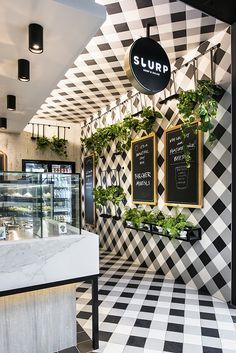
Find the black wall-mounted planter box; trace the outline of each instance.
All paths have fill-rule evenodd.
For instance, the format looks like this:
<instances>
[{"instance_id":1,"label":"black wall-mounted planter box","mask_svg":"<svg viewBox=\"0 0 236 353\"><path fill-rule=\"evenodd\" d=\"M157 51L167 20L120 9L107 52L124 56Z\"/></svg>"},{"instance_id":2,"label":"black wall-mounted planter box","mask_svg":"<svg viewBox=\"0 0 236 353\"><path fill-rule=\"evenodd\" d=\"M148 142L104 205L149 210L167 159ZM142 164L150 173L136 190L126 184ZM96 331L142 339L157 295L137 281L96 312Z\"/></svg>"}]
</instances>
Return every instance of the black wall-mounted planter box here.
<instances>
[{"instance_id":1,"label":"black wall-mounted planter box","mask_svg":"<svg viewBox=\"0 0 236 353\"><path fill-rule=\"evenodd\" d=\"M124 221L124 226L129 229L132 229L137 231L141 231L152 234L153 235L157 235L167 237L170 239L176 239L192 243L202 239L202 232L201 228L198 227L184 230L185 234L182 233L182 235L172 238L170 235L162 233L160 230L158 230L156 225L152 224L142 224L141 228L136 228L128 223Z\"/></svg>"},{"instance_id":2,"label":"black wall-mounted planter box","mask_svg":"<svg viewBox=\"0 0 236 353\"><path fill-rule=\"evenodd\" d=\"M103 213L99 215L101 218L107 218L105 219L112 218L112 215L111 214L107 214Z\"/></svg>"}]
</instances>

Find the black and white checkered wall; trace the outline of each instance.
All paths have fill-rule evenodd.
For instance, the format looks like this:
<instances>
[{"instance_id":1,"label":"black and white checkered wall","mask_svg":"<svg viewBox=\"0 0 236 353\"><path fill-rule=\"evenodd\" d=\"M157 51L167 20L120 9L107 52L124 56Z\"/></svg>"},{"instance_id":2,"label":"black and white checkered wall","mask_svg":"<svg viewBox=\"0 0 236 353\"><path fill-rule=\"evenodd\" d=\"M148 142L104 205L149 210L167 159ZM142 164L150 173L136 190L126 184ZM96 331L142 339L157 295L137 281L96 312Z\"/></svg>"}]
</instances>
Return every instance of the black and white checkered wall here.
<instances>
[{"instance_id":1,"label":"black and white checkered wall","mask_svg":"<svg viewBox=\"0 0 236 353\"><path fill-rule=\"evenodd\" d=\"M205 137L204 148L204 207L200 209L182 209L189 216L189 220L202 228L203 232L202 240L197 242L193 245L177 240L171 241L166 238L125 229L121 221L116 222L109 219L102 219L98 214L96 231L100 236L100 243L102 248L123 256L170 278L174 278L192 286L203 290L225 301L230 301L230 282L231 272L230 267L231 249L231 100L230 85L231 81L230 68L231 61L230 44L230 36L229 29L219 33L193 51L189 52L188 57L179 59L173 66L177 67L181 63L205 51L214 45L219 43L222 45L214 52L214 61L215 79L217 83L223 86L225 93L219 103L217 119L214 132L218 140L213 146L208 145ZM95 122L82 128L82 136L88 136L98 128L105 126L120 119L128 112L134 113L140 110L143 105L153 105L160 110L164 117L155 128L158 138L158 203L157 208L167 213L171 212L171 208L164 207L164 147L163 132L165 128L178 122L178 110L176 105L177 101L169 101L165 106L157 102L171 93L167 90L153 98L137 94L138 95L130 100L127 96L120 97L120 101L128 100ZM100 159L96 169L97 182L99 183L101 171L115 169L120 171L121 179L121 185L127 193L127 204L131 206L131 169L130 152L119 156L114 156L115 146L114 144L104 152L105 160ZM194 83L193 76L194 70L191 64L177 71L176 78L177 91L193 88ZM210 79L210 53L202 56L198 61L198 78ZM170 89L173 94L173 83L172 83Z\"/></svg>"}]
</instances>

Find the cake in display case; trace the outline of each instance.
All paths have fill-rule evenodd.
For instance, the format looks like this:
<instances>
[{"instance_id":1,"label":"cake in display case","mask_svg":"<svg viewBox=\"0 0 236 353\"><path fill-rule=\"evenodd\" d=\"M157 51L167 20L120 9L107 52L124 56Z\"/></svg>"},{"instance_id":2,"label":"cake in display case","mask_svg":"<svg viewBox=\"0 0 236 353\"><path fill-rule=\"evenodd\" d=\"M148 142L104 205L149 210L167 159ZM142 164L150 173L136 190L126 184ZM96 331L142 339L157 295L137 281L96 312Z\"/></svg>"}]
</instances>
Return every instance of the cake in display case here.
<instances>
[{"instance_id":1,"label":"cake in display case","mask_svg":"<svg viewBox=\"0 0 236 353\"><path fill-rule=\"evenodd\" d=\"M50 236L49 232L45 230L53 227L53 233L65 234L69 225L80 229L80 179L79 174L61 175L56 175L52 173L35 173L13 172L0 172L0 240L7 239L7 240L30 239L36 237ZM55 227L59 228L55 232Z\"/></svg>"}]
</instances>

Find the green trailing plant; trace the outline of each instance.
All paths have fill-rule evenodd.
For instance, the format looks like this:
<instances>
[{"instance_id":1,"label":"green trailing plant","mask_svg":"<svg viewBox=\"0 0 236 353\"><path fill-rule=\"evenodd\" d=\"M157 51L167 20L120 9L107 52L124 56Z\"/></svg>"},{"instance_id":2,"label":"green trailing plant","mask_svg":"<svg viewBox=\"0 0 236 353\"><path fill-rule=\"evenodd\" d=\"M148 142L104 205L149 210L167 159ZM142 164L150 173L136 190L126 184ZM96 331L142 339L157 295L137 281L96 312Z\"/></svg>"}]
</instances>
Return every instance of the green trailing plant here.
<instances>
[{"instance_id":1,"label":"green trailing plant","mask_svg":"<svg viewBox=\"0 0 236 353\"><path fill-rule=\"evenodd\" d=\"M36 148L36 149L41 151L43 152L50 147L50 140L46 137L38 137L36 140L37 147Z\"/></svg>"},{"instance_id":2,"label":"green trailing plant","mask_svg":"<svg viewBox=\"0 0 236 353\"><path fill-rule=\"evenodd\" d=\"M105 206L107 202L106 189L101 186L99 186L93 189L94 200L97 208L99 208L101 206Z\"/></svg>"},{"instance_id":3,"label":"green trailing plant","mask_svg":"<svg viewBox=\"0 0 236 353\"><path fill-rule=\"evenodd\" d=\"M67 158L67 147L68 141L61 138L59 138L55 136L54 136L50 139L46 137L39 137L36 139L36 143L37 145L36 149L41 151L43 152L49 149L53 152L60 156L60 157Z\"/></svg>"},{"instance_id":4,"label":"green trailing plant","mask_svg":"<svg viewBox=\"0 0 236 353\"><path fill-rule=\"evenodd\" d=\"M103 186L99 186L93 189L94 200L97 208L101 206L106 206L108 201L109 202L110 202L117 206L119 205L121 201L125 198L125 193L122 187L118 186L109 186L106 188L101 187Z\"/></svg>"},{"instance_id":5,"label":"green trailing plant","mask_svg":"<svg viewBox=\"0 0 236 353\"><path fill-rule=\"evenodd\" d=\"M135 118L130 114L126 116L123 120L117 123L103 128L99 128L89 137L82 138L81 141L84 148L89 152L94 153L96 160L100 156L105 148L107 148L112 141L116 141L116 147L118 152L128 151L130 149L132 138L132 134L133 132L137 133L141 131L145 131L148 135L153 129L153 126L157 118L161 118L162 115L149 107L145 107L147 108L143 108L143 112L141 118Z\"/></svg>"},{"instance_id":6,"label":"green trailing plant","mask_svg":"<svg viewBox=\"0 0 236 353\"><path fill-rule=\"evenodd\" d=\"M67 147L68 141L62 138L59 138L55 136L53 136L51 140L50 147L51 150L61 157L67 158L68 157L67 152Z\"/></svg>"},{"instance_id":7,"label":"green trailing plant","mask_svg":"<svg viewBox=\"0 0 236 353\"><path fill-rule=\"evenodd\" d=\"M146 107L143 107L143 109L141 115L142 118L145 118L149 120L153 120L155 122L156 119L158 118L162 119L163 117L160 112L155 110L155 109L150 107L150 106Z\"/></svg>"},{"instance_id":8,"label":"green trailing plant","mask_svg":"<svg viewBox=\"0 0 236 353\"><path fill-rule=\"evenodd\" d=\"M181 126L182 137L184 154L186 165L189 169L191 160L191 156L187 146L187 135L189 131L192 127L192 123L196 121L200 122L194 131L196 133L198 129L205 133L209 133L209 142L212 143L214 142L216 138L213 133L214 123L217 113L218 106L217 97L223 94L223 89L210 80L200 80L197 82L197 86L195 90L182 91L179 95L178 100L177 106L182 117L183 122Z\"/></svg>"}]
</instances>

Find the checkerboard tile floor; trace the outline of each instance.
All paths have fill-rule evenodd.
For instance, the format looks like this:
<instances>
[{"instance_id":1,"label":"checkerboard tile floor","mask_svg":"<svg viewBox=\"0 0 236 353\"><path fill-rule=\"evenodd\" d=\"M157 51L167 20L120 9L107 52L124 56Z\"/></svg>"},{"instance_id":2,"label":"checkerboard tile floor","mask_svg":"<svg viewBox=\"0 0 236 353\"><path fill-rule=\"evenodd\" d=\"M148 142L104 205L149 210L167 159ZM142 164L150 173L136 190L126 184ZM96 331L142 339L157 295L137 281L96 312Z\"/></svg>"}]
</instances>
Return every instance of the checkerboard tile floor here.
<instances>
[{"instance_id":1,"label":"checkerboard tile floor","mask_svg":"<svg viewBox=\"0 0 236 353\"><path fill-rule=\"evenodd\" d=\"M230 353L236 353L236 310L215 298L203 294L196 290L166 278L144 268L141 268L128 261L106 252L101 254L99 290L100 349L95 352L110 353ZM62 352L69 353L79 352L83 353L92 351L89 339L91 335L91 289L89 283L81 283L77 289L78 331L83 329L86 331L78 333L78 342L86 342L78 343L77 347Z\"/></svg>"}]
</instances>

